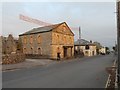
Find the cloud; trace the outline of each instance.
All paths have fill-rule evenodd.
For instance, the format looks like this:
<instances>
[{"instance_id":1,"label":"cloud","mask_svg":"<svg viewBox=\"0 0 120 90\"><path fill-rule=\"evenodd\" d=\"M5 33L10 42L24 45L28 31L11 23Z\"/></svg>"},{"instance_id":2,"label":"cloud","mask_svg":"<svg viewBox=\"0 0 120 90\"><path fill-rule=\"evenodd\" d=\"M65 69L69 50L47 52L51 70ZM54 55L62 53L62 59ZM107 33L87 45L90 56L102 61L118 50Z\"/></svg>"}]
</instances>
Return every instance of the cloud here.
<instances>
[{"instance_id":1,"label":"cloud","mask_svg":"<svg viewBox=\"0 0 120 90\"><path fill-rule=\"evenodd\" d=\"M39 27L39 26L34 24L19 20L19 14L21 14L29 16L46 22L51 23L59 23L65 21L66 21L69 26L72 27L77 27L81 26L82 32L82 37L86 39L90 39L98 41L107 45L107 44L112 45L114 44L114 40L116 40L116 28L115 10L115 3L108 3L103 2L99 3L95 2L86 2L88 3L81 2L77 3L73 2L61 2L63 3L51 2L43 3L41 2L37 3L31 2L33 3L24 3L26 2L20 3L14 3L10 2L12 3L3 3L3 9L2 7L3 13L2 11L3 18L3 22L2 20L3 26L3 35L7 35L8 33L12 33L16 36L17 36L21 33L25 32L35 27ZM73 30L73 31L75 34L75 40L79 39L78 38L78 30Z\"/></svg>"}]
</instances>

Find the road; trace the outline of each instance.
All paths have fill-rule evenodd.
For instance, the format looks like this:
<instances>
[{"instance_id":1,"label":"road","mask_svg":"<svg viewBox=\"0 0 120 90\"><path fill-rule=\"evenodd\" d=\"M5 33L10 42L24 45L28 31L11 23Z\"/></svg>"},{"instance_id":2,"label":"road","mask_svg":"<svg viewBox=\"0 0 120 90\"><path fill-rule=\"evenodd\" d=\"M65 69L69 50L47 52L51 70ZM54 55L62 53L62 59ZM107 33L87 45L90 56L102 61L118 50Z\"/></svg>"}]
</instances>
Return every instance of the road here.
<instances>
[{"instance_id":1,"label":"road","mask_svg":"<svg viewBox=\"0 0 120 90\"><path fill-rule=\"evenodd\" d=\"M99 56L76 59L71 61L67 61L54 63L50 65L39 67L39 66L27 69L17 70L13 71L3 72L3 88L104 88L108 77L108 73L106 72L105 68L111 66L113 63L114 58L113 55L106 55L104 56Z\"/></svg>"}]
</instances>

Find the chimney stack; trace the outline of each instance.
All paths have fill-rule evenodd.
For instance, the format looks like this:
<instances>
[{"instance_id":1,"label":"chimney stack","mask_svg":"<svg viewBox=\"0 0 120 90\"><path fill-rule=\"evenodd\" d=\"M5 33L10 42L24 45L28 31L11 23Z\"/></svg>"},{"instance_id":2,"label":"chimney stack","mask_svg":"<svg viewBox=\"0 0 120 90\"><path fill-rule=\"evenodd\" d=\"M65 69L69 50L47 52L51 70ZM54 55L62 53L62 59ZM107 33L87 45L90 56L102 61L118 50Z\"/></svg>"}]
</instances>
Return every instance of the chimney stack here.
<instances>
[{"instance_id":1,"label":"chimney stack","mask_svg":"<svg viewBox=\"0 0 120 90\"><path fill-rule=\"evenodd\" d=\"M92 43L92 40L90 40L90 43Z\"/></svg>"}]
</instances>

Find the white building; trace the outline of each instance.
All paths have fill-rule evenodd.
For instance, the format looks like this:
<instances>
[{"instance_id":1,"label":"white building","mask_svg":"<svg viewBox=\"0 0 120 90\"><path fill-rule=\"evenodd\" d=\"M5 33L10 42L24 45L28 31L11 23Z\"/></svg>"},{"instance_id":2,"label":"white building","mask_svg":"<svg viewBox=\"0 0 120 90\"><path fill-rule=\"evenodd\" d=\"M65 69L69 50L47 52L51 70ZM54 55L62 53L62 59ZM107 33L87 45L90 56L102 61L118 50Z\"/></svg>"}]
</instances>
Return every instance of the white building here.
<instances>
[{"instance_id":1,"label":"white building","mask_svg":"<svg viewBox=\"0 0 120 90\"><path fill-rule=\"evenodd\" d=\"M99 52L102 54L106 54L106 49L107 48L103 47L99 49Z\"/></svg>"},{"instance_id":2,"label":"white building","mask_svg":"<svg viewBox=\"0 0 120 90\"><path fill-rule=\"evenodd\" d=\"M80 39L82 40L78 40L74 43L75 47L74 45L75 49L75 51L81 52L85 55L83 56L92 56L97 55L96 49L96 45L91 42L87 41L88 40Z\"/></svg>"}]
</instances>

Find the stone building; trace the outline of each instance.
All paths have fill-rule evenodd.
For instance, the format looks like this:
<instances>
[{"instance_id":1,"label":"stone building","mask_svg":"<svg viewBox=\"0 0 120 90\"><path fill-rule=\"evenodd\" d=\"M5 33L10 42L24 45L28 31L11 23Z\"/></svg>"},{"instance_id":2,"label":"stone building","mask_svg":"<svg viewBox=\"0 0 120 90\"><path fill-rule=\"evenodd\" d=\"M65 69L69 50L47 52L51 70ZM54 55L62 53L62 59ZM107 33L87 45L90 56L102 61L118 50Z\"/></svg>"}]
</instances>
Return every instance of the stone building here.
<instances>
[{"instance_id":1,"label":"stone building","mask_svg":"<svg viewBox=\"0 0 120 90\"><path fill-rule=\"evenodd\" d=\"M99 50L100 54L106 54L107 52L106 51L106 47L101 47Z\"/></svg>"},{"instance_id":2,"label":"stone building","mask_svg":"<svg viewBox=\"0 0 120 90\"><path fill-rule=\"evenodd\" d=\"M2 64L13 64L25 61L25 56L22 52L21 49L22 45L20 43L18 39L15 39L11 34L7 37L0 36L0 50L1 48L0 52L1 50L0 54L2 51L2 55L1 53L0 55L2 58L0 62Z\"/></svg>"},{"instance_id":3,"label":"stone building","mask_svg":"<svg viewBox=\"0 0 120 90\"><path fill-rule=\"evenodd\" d=\"M94 42L92 43L96 45L96 50L98 56L101 52L101 49L104 47L98 42Z\"/></svg>"},{"instance_id":4,"label":"stone building","mask_svg":"<svg viewBox=\"0 0 120 90\"><path fill-rule=\"evenodd\" d=\"M75 45L74 48L75 46L75 51L77 51L79 55L80 54L81 54L81 52L85 55L83 56L93 56L97 54L96 49L96 45L91 42L88 41L83 39L79 39L81 40L77 40L74 44ZM80 52L80 53L79 53L79 52Z\"/></svg>"},{"instance_id":5,"label":"stone building","mask_svg":"<svg viewBox=\"0 0 120 90\"><path fill-rule=\"evenodd\" d=\"M1 59L2 51L2 36L0 36L0 57Z\"/></svg>"},{"instance_id":6,"label":"stone building","mask_svg":"<svg viewBox=\"0 0 120 90\"><path fill-rule=\"evenodd\" d=\"M11 53L16 53L17 50L17 46L15 41L12 35L10 34L7 39L6 44L6 53L10 54Z\"/></svg>"},{"instance_id":7,"label":"stone building","mask_svg":"<svg viewBox=\"0 0 120 90\"><path fill-rule=\"evenodd\" d=\"M2 47L1 45L2 54L5 54L6 52L6 39L7 41L6 37L0 36L1 40Z\"/></svg>"},{"instance_id":8,"label":"stone building","mask_svg":"<svg viewBox=\"0 0 120 90\"><path fill-rule=\"evenodd\" d=\"M19 36L20 39L22 43L23 49L23 53L27 54L38 55L44 55L42 56L46 55L50 58L53 59L57 59L58 55L59 54L61 58L66 58L75 56L74 55L74 35L70 28L68 26L64 21L63 23L52 25L36 28L33 29L20 35Z\"/></svg>"},{"instance_id":9,"label":"stone building","mask_svg":"<svg viewBox=\"0 0 120 90\"><path fill-rule=\"evenodd\" d=\"M2 46L2 52L3 54L7 54L16 53L17 49L17 46L16 41L12 35L10 33L8 37L5 37L1 36Z\"/></svg>"}]
</instances>

